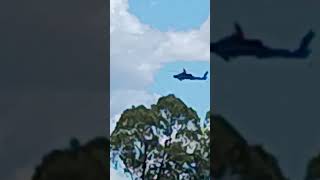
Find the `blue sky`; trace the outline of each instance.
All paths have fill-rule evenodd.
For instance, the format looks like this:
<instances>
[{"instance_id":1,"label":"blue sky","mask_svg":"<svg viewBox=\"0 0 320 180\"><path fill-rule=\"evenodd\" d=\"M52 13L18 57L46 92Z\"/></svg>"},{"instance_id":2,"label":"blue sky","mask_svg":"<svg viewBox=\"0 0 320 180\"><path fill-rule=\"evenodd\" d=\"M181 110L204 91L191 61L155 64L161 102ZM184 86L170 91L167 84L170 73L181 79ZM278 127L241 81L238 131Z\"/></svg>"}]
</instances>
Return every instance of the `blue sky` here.
<instances>
[{"instance_id":1,"label":"blue sky","mask_svg":"<svg viewBox=\"0 0 320 180\"><path fill-rule=\"evenodd\" d=\"M163 31L172 30L188 30L192 28L197 28L208 18L209 14L210 0L129 0L130 12L138 17L142 23L150 25L153 27Z\"/></svg>"},{"instance_id":2,"label":"blue sky","mask_svg":"<svg viewBox=\"0 0 320 180\"><path fill-rule=\"evenodd\" d=\"M210 107L210 64L207 62L177 61L179 62L171 63L166 65L156 74L155 79L155 83L150 87L149 91L154 92L161 95L175 94L175 96L181 98L187 105L193 107L197 112L199 117L204 118L206 113ZM173 75L181 72L184 67L188 73L192 73L195 76L200 76L202 77L206 70L209 72L208 79L205 81L187 81L189 80L182 81L172 78Z\"/></svg>"}]
</instances>

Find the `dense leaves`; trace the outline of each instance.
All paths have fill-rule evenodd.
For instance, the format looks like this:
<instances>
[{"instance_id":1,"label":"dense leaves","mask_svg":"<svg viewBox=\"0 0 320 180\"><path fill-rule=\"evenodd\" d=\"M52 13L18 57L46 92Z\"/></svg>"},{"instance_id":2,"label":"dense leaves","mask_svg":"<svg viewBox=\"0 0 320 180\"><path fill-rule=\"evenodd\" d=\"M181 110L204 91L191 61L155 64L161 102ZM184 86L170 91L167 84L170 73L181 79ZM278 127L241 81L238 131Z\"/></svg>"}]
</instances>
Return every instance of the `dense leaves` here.
<instances>
[{"instance_id":1,"label":"dense leaves","mask_svg":"<svg viewBox=\"0 0 320 180\"><path fill-rule=\"evenodd\" d=\"M173 95L169 95L158 100L157 104L151 106L151 110L143 106L134 107L124 111L114 131L111 136L110 148L111 152L111 157L116 165L120 161L124 164L125 172L129 173L134 179L157 179L176 180L181 179L185 180L192 179L209 179L210 166L209 163L209 146L210 140L209 138L210 128L201 128L200 124L200 120L195 111L188 107L179 99Z\"/></svg>"},{"instance_id":2,"label":"dense leaves","mask_svg":"<svg viewBox=\"0 0 320 180\"><path fill-rule=\"evenodd\" d=\"M108 179L109 175L106 159L106 150L110 147L111 158L115 164L122 162L126 172L134 179L185 180L209 179L210 170L212 179L219 180L287 180L282 174L276 159L260 145L250 145L241 135L227 120L220 116L207 113L204 127L200 127L200 120L195 111L188 107L179 99L170 95L160 98L158 102L149 109L143 106L133 107L123 112L114 132L112 133L110 145L106 138L96 138L83 146L75 137L70 140L70 146L66 149L53 151L44 157L42 162L35 170L32 180L103 180ZM306 180L313 180L320 179L320 154L311 159L307 167ZM210 134L210 120L214 122L211 126L214 132ZM210 149L214 150L210 158Z\"/></svg>"}]
</instances>

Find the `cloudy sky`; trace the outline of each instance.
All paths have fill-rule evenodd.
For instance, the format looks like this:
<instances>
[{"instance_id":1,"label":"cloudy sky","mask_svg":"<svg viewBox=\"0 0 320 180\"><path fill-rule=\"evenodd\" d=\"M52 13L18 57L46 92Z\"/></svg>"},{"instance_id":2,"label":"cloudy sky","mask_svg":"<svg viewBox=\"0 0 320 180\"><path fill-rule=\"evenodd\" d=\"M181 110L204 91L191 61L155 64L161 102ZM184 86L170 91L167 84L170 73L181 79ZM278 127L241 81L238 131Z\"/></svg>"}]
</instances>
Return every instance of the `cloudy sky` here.
<instances>
[{"instance_id":1,"label":"cloudy sky","mask_svg":"<svg viewBox=\"0 0 320 180\"><path fill-rule=\"evenodd\" d=\"M211 107L224 116L252 143L263 144L266 149L277 157L284 174L294 180L303 179L307 161L313 156L320 152L319 134L320 118L319 110L320 100L320 86L319 82L320 72L319 58L320 54L320 37L319 1L313 0L308 1L292 0L279 1L275 0L264 1L246 0L239 1L231 0L212 1L211 39L214 41L228 35L234 31L233 24L237 20L242 27L247 38L257 38L263 40L265 44L275 47L293 49L297 48L302 37L312 28L317 34L311 45L313 52L307 60L281 59L259 60L247 57L239 58L231 63L225 63L218 57L212 54L211 59L212 71L214 75L212 96L213 100ZM312 67L307 61L312 61Z\"/></svg>"},{"instance_id":2,"label":"cloudy sky","mask_svg":"<svg viewBox=\"0 0 320 180\"><path fill-rule=\"evenodd\" d=\"M110 0L111 17L110 28L110 50L111 90L110 94L111 114L111 130L115 127L115 123L118 119L123 110L134 105L144 104L148 106L153 103L155 103L160 96L173 93L199 112L199 116L203 117L205 112L209 110L210 106L210 80L200 82L184 82L176 81L171 77L175 74L182 72L182 68L196 75L202 76L205 71L210 71L210 54L209 50L210 32L209 0L191 0L187 2L180 0ZM117 173L112 170L112 179L116 178Z\"/></svg>"}]
</instances>

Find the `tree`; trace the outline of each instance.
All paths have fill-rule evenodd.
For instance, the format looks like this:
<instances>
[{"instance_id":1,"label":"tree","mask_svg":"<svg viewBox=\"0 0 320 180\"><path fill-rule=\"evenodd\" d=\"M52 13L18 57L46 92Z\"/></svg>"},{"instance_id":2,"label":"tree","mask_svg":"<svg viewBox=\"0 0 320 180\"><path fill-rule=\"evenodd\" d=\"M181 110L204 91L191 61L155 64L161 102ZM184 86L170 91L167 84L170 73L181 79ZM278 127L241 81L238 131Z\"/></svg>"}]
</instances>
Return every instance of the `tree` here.
<instances>
[{"instance_id":1,"label":"tree","mask_svg":"<svg viewBox=\"0 0 320 180\"><path fill-rule=\"evenodd\" d=\"M251 145L242 137L238 131L221 116L217 115L212 115L212 119L214 123L213 129L213 133L211 137L212 143L211 144L213 152L213 156L211 159L211 172L213 179L222 180L288 180L283 175L276 159L269 153L265 151L261 145Z\"/></svg>"},{"instance_id":2,"label":"tree","mask_svg":"<svg viewBox=\"0 0 320 180\"><path fill-rule=\"evenodd\" d=\"M78 140L74 138L70 141L70 148L63 150L55 150L50 153L44 157L42 163L37 167L33 176L31 180L104 180L109 177L109 173L106 160L106 147L108 147L109 141L103 137L99 137L92 140L86 144L81 146Z\"/></svg>"},{"instance_id":3,"label":"tree","mask_svg":"<svg viewBox=\"0 0 320 180\"><path fill-rule=\"evenodd\" d=\"M320 178L320 154L317 154L316 156L309 160L306 171L306 175L305 180L315 180Z\"/></svg>"},{"instance_id":4,"label":"tree","mask_svg":"<svg viewBox=\"0 0 320 180\"><path fill-rule=\"evenodd\" d=\"M164 179L169 180L186 179L209 179L210 174L209 145L209 140L210 128L202 130L200 126L200 119L194 110L188 107L179 99L173 95L169 95L159 99L158 102L149 109L143 106L133 107L123 112L111 136L110 145L111 157L116 165L121 160L124 165L125 172L129 173L133 179L156 179L160 180Z\"/></svg>"}]
</instances>

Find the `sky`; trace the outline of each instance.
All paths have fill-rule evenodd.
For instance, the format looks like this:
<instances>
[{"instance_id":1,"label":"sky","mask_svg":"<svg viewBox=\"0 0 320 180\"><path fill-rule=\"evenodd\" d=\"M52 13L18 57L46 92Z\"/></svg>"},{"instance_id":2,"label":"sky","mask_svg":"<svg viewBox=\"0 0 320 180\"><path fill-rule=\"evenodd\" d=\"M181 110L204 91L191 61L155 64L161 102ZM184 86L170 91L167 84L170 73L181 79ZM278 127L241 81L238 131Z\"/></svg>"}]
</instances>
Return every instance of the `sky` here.
<instances>
[{"instance_id":1,"label":"sky","mask_svg":"<svg viewBox=\"0 0 320 180\"><path fill-rule=\"evenodd\" d=\"M201 26L201 25L208 17L210 13L209 10L210 4L209 0L187 0L187 4L185 0L133 0L129 0L129 5L130 7L129 12L137 16L142 23L147 24L159 30L164 31L172 30L179 31L183 31ZM195 13L189 13L193 11Z\"/></svg>"},{"instance_id":2,"label":"sky","mask_svg":"<svg viewBox=\"0 0 320 180\"><path fill-rule=\"evenodd\" d=\"M226 63L216 55L211 54L211 63L215 78L211 82L214 89L211 95L213 99L211 106L218 113L222 115L243 134L249 142L261 144L278 159L281 168L286 176L293 180L303 179L307 162L320 151L319 136L320 116L319 111L320 95L319 97L320 87L319 83L320 71L319 57L320 53L320 23L318 19L318 12L319 2L314 0L308 1L290 0L276 1L278 0L263 1L245 0L241 1L226 0L222 1L212 1L211 40L215 41L234 32L233 22L237 21L242 27L246 37L260 39L266 44L273 47L296 49L302 37L312 28L317 34L311 45L313 52L307 61L312 61L312 66L304 60L284 59L274 58L269 60L258 60L254 58L242 57L230 63Z\"/></svg>"},{"instance_id":3,"label":"sky","mask_svg":"<svg viewBox=\"0 0 320 180\"><path fill-rule=\"evenodd\" d=\"M206 76L209 78L205 81L180 81L171 77L174 75L183 72L184 67L188 73L192 73L195 77L196 76L202 77L207 70L210 74L210 66L209 62L196 62L198 61L192 62L178 61L176 62L167 64L158 71L155 75L154 82L148 89L149 92L153 92L157 94L162 95L174 94L178 97L182 99L187 105L193 108L197 111L198 116L204 119L206 115L210 108L210 75Z\"/></svg>"},{"instance_id":4,"label":"sky","mask_svg":"<svg viewBox=\"0 0 320 180\"><path fill-rule=\"evenodd\" d=\"M202 76L206 71L210 71L210 53L209 49L210 35L210 24L209 0L203 0L199 1L191 0L187 2L179 0L172 1L164 0L143 1L137 0L110 0L111 17L110 28L110 68L111 72L110 91L111 132L114 129L116 121L118 120L122 112L133 105L138 105L142 104L148 106L157 102L158 98L169 93L174 93L177 97L182 99L190 107L192 107L199 111L199 116L203 117L210 107L210 80L195 82L180 81L173 79L172 75L182 72L183 68L197 76ZM111 179L124 179L121 173L111 169ZM200 93L195 96L195 92Z\"/></svg>"}]
</instances>

